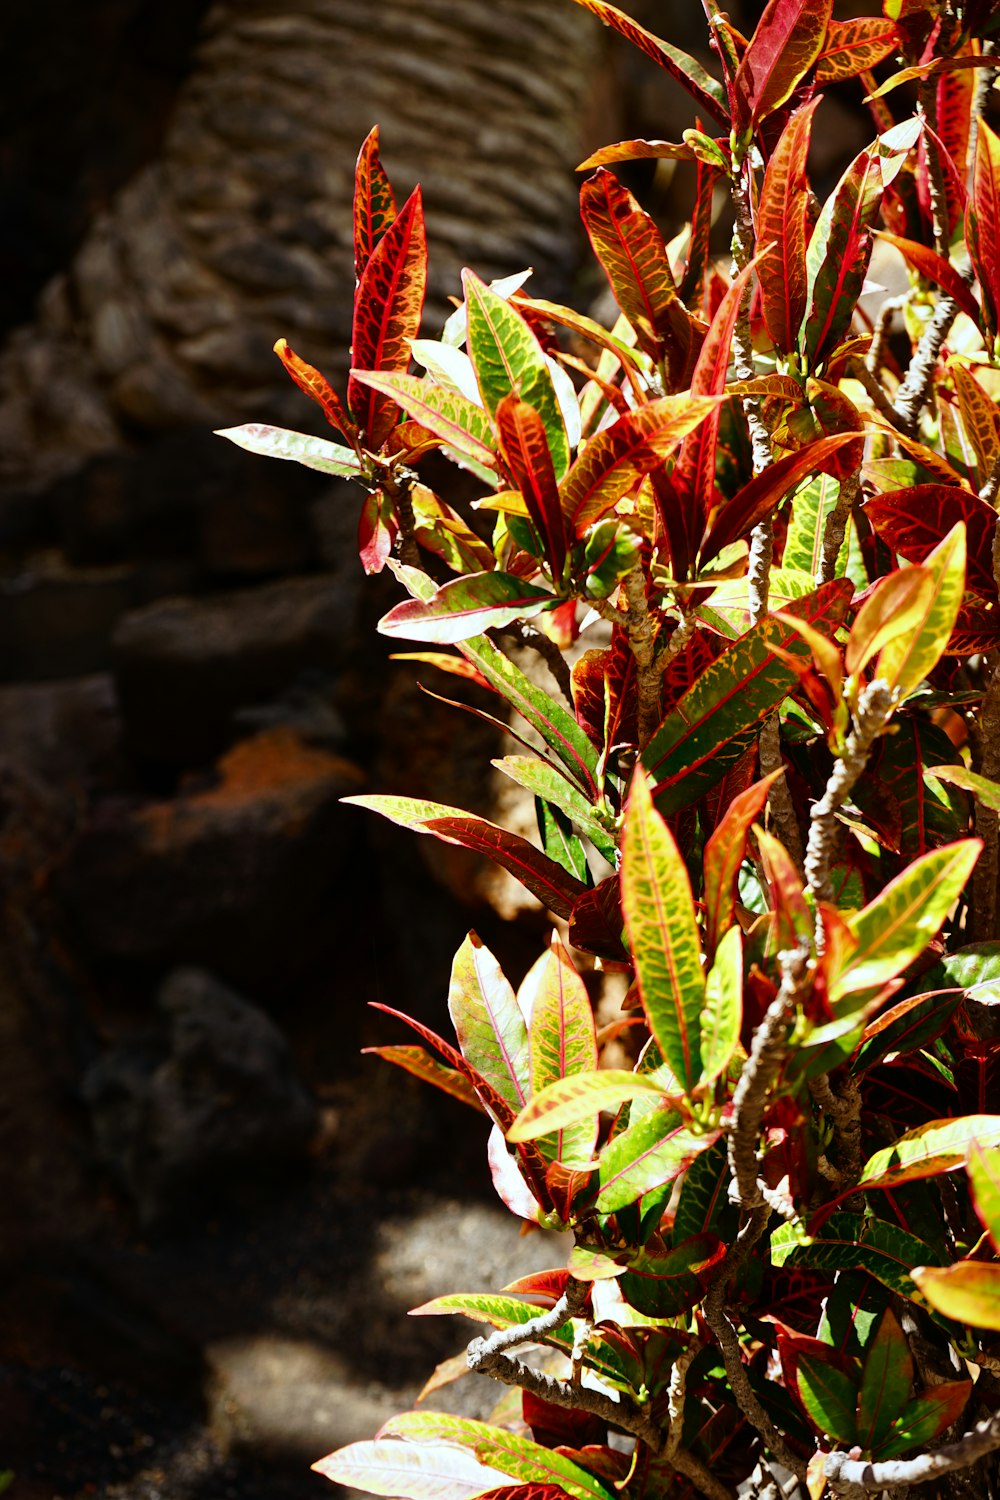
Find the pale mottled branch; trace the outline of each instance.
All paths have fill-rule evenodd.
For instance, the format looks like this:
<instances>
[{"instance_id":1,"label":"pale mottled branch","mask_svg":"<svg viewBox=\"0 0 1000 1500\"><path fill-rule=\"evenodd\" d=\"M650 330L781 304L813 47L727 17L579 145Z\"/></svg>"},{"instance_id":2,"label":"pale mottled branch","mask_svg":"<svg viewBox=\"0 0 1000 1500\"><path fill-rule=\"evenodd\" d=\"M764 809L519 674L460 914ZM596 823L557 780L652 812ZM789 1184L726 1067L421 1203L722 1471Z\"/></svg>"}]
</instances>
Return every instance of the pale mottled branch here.
<instances>
[{"instance_id":1,"label":"pale mottled branch","mask_svg":"<svg viewBox=\"0 0 1000 1500\"><path fill-rule=\"evenodd\" d=\"M846 1453L836 1452L827 1456L824 1466L826 1478L834 1492L848 1500L891 1487L922 1484L946 1474L971 1467L978 1460L1000 1448L1000 1413L996 1413L954 1442L915 1457L874 1463L850 1458Z\"/></svg>"}]
</instances>

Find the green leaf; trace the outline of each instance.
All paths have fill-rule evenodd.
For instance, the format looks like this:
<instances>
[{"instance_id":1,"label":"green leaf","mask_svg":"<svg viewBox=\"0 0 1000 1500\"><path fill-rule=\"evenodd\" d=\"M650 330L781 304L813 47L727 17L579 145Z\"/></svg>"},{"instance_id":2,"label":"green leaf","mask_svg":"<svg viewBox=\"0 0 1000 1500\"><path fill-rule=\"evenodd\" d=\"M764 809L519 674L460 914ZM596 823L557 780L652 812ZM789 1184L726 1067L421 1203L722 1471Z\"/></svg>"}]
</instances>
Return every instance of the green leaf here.
<instances>
[{"instance_id":1,"label":"green leaf","mask_svg":"<svg viewBox=\"0 0 1000 1500\"><path fill-rule=\"evenodd\" d=\"M542 348L530 327L514 306L467 269L463 272L468 322L467 345L485 407L492 417L504 397L512 393L535 409L544 425L556 478L562 478L569 466L570 455L569 442L553 381Z\"/></svg>"},{"instance_id":2,"label":"green leaf","mask_svg":"<svg viewBox=\"0 0 1000 1500\"><path fill-rule=\"evenodd\" d=\"M739 1042L742 1022L743 964L742 932L735 924L725 934L716 951L715 959L707 976L705 990L705 1006L701 1021L700 1050L703 1070L700 1084L703 1088L712 1083L728 1066Z\"/></svg>"},{"instance_id":3,"label":"green leaf","mask_svg":"<svg viewBox=\"0 0 1000 1500\"><path fill-rule=\"evenodd\" d=\"M980 1219L989 1234L995 1249L1000 1250L1000 1153L985 1150L985 1143L977 1140L970 1142L966 1164L973 1200Z\"/></svg>"},{"instance_id":4,"label":"green leaf","mask_svg":"<svg viewBox=\"0 0 1000 1500\"><path fill-rule=\"evenodd\" d=\"M551 592L506 573L494 571L475 573L454 579L440 586L427 600L409 598L394 606L378 623L378 631L386 636L448 644L467 640L488 628L495 628L536 615L556 602Z\"/></svg>"},{"instance_id":5,"label":"green leaf","mask_svg":"<svg viewBox=\"0 0 1000 1500\"><path fill-rule=\"evenodd\" d=\"M673 1224L673 1240L679 1243L703 1231L711 1231L725 1238L730 1221L735 1221L736 1211L729 1203L728 1190L730 1179L726 1139L720 1138L696 1157L687 1170L681 1187Z\"/></svg>"},{"instance_id":6,"label":"green leaf","mask_svg":"<svg viewBox=\"0 0 1000 1500\"><path fill-rule=\"evenodd\" d=\"M896 1420L886 1440L881 1443L875 1456L881 1461L893 1458L915 1446L925 1447L961 1417L972 1392L972 1382L967 1380L947 1383L927 1390L910 1403L905 1413Z\"/></svg>"},{"instance_id":7,"label":"green leaf","mask_svg":"<svg viewBox=\"0 0 1000 1500\"><path fill-rule=\"evenodd\" d=\"M598 1055L592 1007L585 985L562 944L554 934L549 949L531 974L530 1071L532 1095L537 1095L550 1084L562 1079L592 1073L598 1068ZM599 1117L596 1108L591 1116L554 1133L551 1156L568 1168L586 1168L591 1162L598 1135ZM540 1147L545 1155L548 1142L543 1137Z\"/></svg>"},{"instance_id":8,"label":"green leaf","mask_svg":"<svg viewBox=\"0 0 1000 1500\"><path fill-rule=\"evenodd\" d=\"M777 707L798 682L798 673L775 653L779 650L804 662L810 659L810 649L793 627L768 615L720 654L673 707L642 752L642 762L655 782L654 795L658 809L665 814L691 803L718 781L746 746L733 744ZM831 630L841 621L854 587L844 579L829 582L805 599L791 601L784 612Z\"/></svg>"},{"instance_id":9,"label":"green leaf","mask_svg":"<svg viewBox=\"0 0 1000 1500\"><path fill-rule=\"evenodd\" d=\"M797 1225L788 1222L777 1227L771 1235L771 1256L773 1265L831 1272L851 1268L863 1269L891 1290L911 1299L914 1295L910 1269L915 1265L934 1263L935 1256L921 1240L892 1224L876 1219L860 1220L858 1216L850 1213L835 1213L830 1216L817 1237L804 1240Z\"/></svg>"},{"instance_id":10,"label":"green leaf","mask_svg":"<svg viewBox=\"0 0 1000 1500\"><path fill-rule=\"evenodd\" d=\"M664 1057L688 1094L693 1090L703 1073L700 1045L701 1016L706 1002L700 938L686 866L667 826L653 804L648 780L640 765L635 771L625 815L621 869L622 905L643 1006L650 1029Z\"/></svg>"},{"instance_id":11,"label":"green leaf","mask_svg":"<svg viewBox=\"0 0 1000 1500\"><path fill-rule=\"evenodd\" d=\"M963 1324L1000 1332L1000 1264L975 1261L966 1261L946 1268L916 1266L913 1271L913 1279L922 1295L936 1311Z\"/></svg>"},{"instance_id":12,"label":"green leaf","mask_svg":"<svg viewBox=\"0 0 1000 1500\"><path fill-rule=\"evenodd\" d=\"M569 818L557 807L536 797L535 802L536 819L543 850L547 856L585 885L589 884L589 868L586 852L580 838L574 833Z\"/></svg>"},{"instance_id":13,"label":"green leaf","mask_svg":"<svg viewBox=\"0 0 1000 1500\"><path fill-rule=\"evenodd\" d=\"M851 1447L855 1441L857 1392L847 1373L828 1362L803 1353L799 1355L796 1364L796 1382L799 1395L810 1418L820 1433Z\"/></svg>"},{"instance_id":14,"label":"green leaf","mask_svg":"<svg viewBox=\"0 0 1000 1500\"><path fill-rule=\"evenodd\" d=\"M474 932L469 932L453 961L448 1000L448 1008L463 1056L507 1102L516 1115L528 1096L530 1080L530 1054L527 1028L513 991L497 961Z\"/></svg>"},{"instance_id":15,"label":"green leaf","mask_svg":"<svg viewBox=\"0 0 1000 1500\"><path fill-rule=\"evenodd\" d=\"M902 1413L909 1399L913 1378L913 1362L906 1339L892 1310L886 1307L877 1331L867 1350L858 1397L857 1443L866 1451L874 1449L886 1435L893 1422Z\"/></svg>"},{"instance_id":16,"label":"green leaf","mask_svg":"<svg viewBox=\"0 0 1000 1500\"><path fill-rule=\"evenodd\" d=\"M794 495L791 504L791 512L782 560L783 568L803 571L815 577L820 576L826 520L836 505L840 488L838 481L828 474L818 474ZM838 573L844 571L838 562Z\"/></svg>"},{"instance_id":17,"label":"green leaf","mask_svg":"<svg viewBox=\"0 0 1000 1500\"><path fill-rule=\"evenodd\" d=\"M689 1129L674 1109L664 1106L643 1117L612 1138L599 1155L599 1190L596 1203L599 1212L608 1214L617 1212L635 1202L645 1194L675 1180L697 1155L717 1138L718 1133Z\"/></svg>"},{"instance_id":18,"label":"green leaf","mask_svg":"<svg viewBox=\"0 0 1000 1500\"><path fill-rule=\"evenodd\" d=\"M507 1139L512 1142L531 1140L586 1119L595 1111L614 1110L627 1101L650 1093L660 1104L669 1099L656 1079L624 1070L606 1069L559 1080L549 1085L527 1103L507 1133Z\"/></svg>"},{"instance_id":19,"label":"green leaf","mask_svg":"<svg viewBox=\"0 0 1000 1500\"><path fill-rule=\"evenodd\" d=\"M361 462L352 450L324 439L264 424L251 423L236 427L216 430L215 434L226 438L238 446L256 454L297 462L309 468L339 477L357 479L361 474Z\"/></svg>"},{"instance_id":20,"label":"green leaf","mask_svg":"<svg viewBox=\"0 0 1000 1500\"><path fill-rule=\"evenodd\" d=\"M404 1437L413 1442L453 1442L472 1449L480 1460L520 1483L558 1484L574 1500L616 1500L615 1493L582 1467L560 1453L518 1435L486 1423L444 1413L410 1412L392 1418L382 1429L383 1435Z\"/></svg>"},{"instance_id":21,"label":"green leaf","mask_svg":"<svg viewBox=\"0 0 1000 1500\"><path fill-rule=\"evenodd\" d=\"M931 852L914 861L869 904L848 920L848 927L858 941L858 948L850 955L843 970L831 979L830 1000L835 1003L846 995L882 986L902 972L934 939L969 878L983 844L977 839L967 839Z\"/></svg>"},{"instance_id":22,"label":"green leaf","mask_svg":"<svg viewBox=\"0 0 1000 1500\"><path fill-rule=\"evenodd\" d=\"M545 1308L537 1304L500 1293L458 1292L437 1297L410 1310L409 1316L462 1315L500 1329L521 1326L539 1315ZM572 1321L568 1319L561 1327L546 1334L539 1342L551 1343L562 1349L571 1348L573 1340Z\"/></svg>"},{"instance_id":23,"label":"green leaf","mask_svg":"<svg viewBox=\"0 0 1000 1500\"><path fill-rule=\"evenodd\" d=\"M919 625L908 636L895 639L882 651L877 664L877 675L895 689L900 699L907 697L936 666L946 648L963 600L965 586L966 532L965 524L959 521L920 566L930 572L934 581L934 591Z\"/></svg>"},{"instance_id":24,"label":"green leaf","mask_svg":"<svg viewBox=\"0 0 1000 1500\"><path fill-rule=\"evenodd\" d=\"M459 457L470 459L489 471L496 463L495 441L489 418L482 408L463 396L425 379L399 372L371 372L352 370L352 379L390 397L412 418L437 437Z\"/></svg>"},{"instance_id":25,"label":"green leaf","mask_svg":"<svg viewBox=\"0 0 1000 1500\"><path fill-rule=\"evenodd\" d=\"M926 769L925 775L929 778L946 782L973 793L982 805L995 811L1000 811L1000 784L990 779L977 774L960 765L941 765Z\"/></svg>"},{"instance_id":26,"label":"green leaf","mask_svg":"<svg viewBox=\"0 0 1000 1500\"><path fill-rule=\"evenodd\" d=\"M725 1249L718 1236L703 1232L680 1244L663 1256L642 1254L621 1278L619 1284L626 1303L645 1316L652 1318L673 1318L689 1311L703 1297L703 1289L697 1274L718 1260Z\"/></svg>"},{"instance_id":27,"label":"green leaf","mask_svg":"<svg viewBox=\"0 0 1000 1500\"><path fill-rule=\"evenodd\" d=\"M953 1119L934 1120L921 1125L906 1133L890 1146L873 1154L865 1164L857 1184L857 1188L892 1188L901 1183L950 1171L964 1164L967 1151L972 1143L993 1147L1000 1146L1000 1115L976 1114Z\"/></svg>"},{"instance_id":28,"label":"green leaf","mask_svg":"<svg viewBox=\"0 0 1000 1500\"><path fill-rule=\"evenodd\" d=\"M481 1464L470 1450L442 1443L429 1448L392 1438L381 1438L373 1441L353 1443L312 1464L314 1470L334 1482L366 1493L415 1500L468 1500L506 1483L504 1471Z\"/></svg>"}]
</instances>

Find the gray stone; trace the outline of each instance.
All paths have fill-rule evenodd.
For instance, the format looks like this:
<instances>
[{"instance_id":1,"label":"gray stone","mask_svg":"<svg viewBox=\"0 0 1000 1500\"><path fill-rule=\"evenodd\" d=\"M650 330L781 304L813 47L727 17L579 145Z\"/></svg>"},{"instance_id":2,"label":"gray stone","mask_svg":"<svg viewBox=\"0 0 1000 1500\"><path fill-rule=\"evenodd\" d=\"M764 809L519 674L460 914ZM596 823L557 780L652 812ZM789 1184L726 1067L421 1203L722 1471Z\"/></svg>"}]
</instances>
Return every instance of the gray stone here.
<instances>
[{"instance_id":1,"label":"gray stone","mask_svg":"<svg viewBox=\"0 0 1000 1500\"><path fill-rule=\"evenodd\" d=\"M81 1091L90 1111L99 1156L134 1200L144 1226L156 1225L182 1211L193 1193L223 1186L234 1176L304 1154L319 1120L314 1102L298 1078L286 1039L266 1015L203 969L185 968L175 970L160 989L158 1000L167 1031L165 1051L126 1046L108 1052L87 1072Z\"/></svg>"}]
</instances>

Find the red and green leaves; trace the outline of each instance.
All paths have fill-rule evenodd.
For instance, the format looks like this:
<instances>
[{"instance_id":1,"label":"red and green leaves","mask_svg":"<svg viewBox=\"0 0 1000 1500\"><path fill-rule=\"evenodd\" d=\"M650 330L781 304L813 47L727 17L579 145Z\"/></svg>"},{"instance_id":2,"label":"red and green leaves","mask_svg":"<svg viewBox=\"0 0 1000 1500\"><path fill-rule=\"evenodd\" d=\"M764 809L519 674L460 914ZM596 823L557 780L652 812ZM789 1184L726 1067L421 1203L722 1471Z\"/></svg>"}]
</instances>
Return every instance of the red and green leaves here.
<instances>
[{"instance_id":1,"label":"red and green leaves","mask_svg":"<svg viewBox=\"0 0 1000 1500\"><path fill-rule=\"evenodd\" d=\"M800 338L800 349L810 369L816 369L849 329L871 256L871 234L882 198L882 175L878 153L868 149L859 154L845 172L833 195L826 201L809 242L806 258L808 282L805 319Z\"/></svg>"},{"instance_id":2,"label":"red and green leaves","mask_svg":"<svg viewBox=\"0 0 1000 1500\"><path fill-rule=\"evenodd\" d=\"M653 804L649 783L640 767L634 776L626 814L622 859L622 905L643 1005L650 1029L663 1055L687 1093L692 1092L702 1075L700 1028L705 1001L705 981L702 968L701 944L686 867L669 830Z\"/></svg>"},{"instance_id":3,"label":"red and green leaves","mask_svg":"<svg viewBox=\"0 0 1000 1500\"><path fill-rule=\"evenodd\" d=\"M427 280L427 251L421 195L418 187L374 246L366 265L356 293L352 340L352 363L358 371L405 372L410 360L410 342L418 336ZM364 446L376 453L395 425L396 401L371 387L365 387L352 375L348 387L348 403L361 431Z\"/></svg>"},{"instance_id":4,"label":"red and green leaves","mask_svg":"<svg viewBox=\"0 0 1000 1500\"><path fill-rule=\"evenodd\" d=\"M549 948L530 976L530 1068L531 1090L534 1095L558 1080L592 1072L598 1067L598 1056L592 1009L586 989L566 950L554 935ZM544 1136L539 1143L540 1149L568 1168L584 1168L590 1163L597 1140L598 1117L595 1109L593 1114L558 1131L550 1142Z\"/></svg>"},{"instance_id":5,"label":"red and green leaves","mask_svg":"<svg viewBox=\"0 0 1000 1500\"><path fill-rule=\"evenodd\" d=\"M581 212L592 246L608 278L616 300L637 334L638 344L658 362L667 362L672 388L687 385L693 338L692 320L678 297L662 235L656 225L613 174L602 168L582 185Z\"/></svg>"},{"instance_id":6,"label":"red and green leaves","mask_svg":"<svg viewBox=\"0 0 1000 1500\"><path fill-rule=\"evenodd\" d=\"M966 215L966 244L982 292L983 316L987 331L995 342L1000 331L1000 140L984 120L980 120L974 161L972 191Z\"/></svg>"},{"instance_id":7,"label":"red and green leaves","mask_svg":"<svg viewBox=\"0 0 1000 1500\"><path fill-rule=\"evenodd\" d=\"M496 410L496 419L502 454L514 482L524 499L530 516L541 536L554 581L561 580L567 553L567 545L560 496L544 423L535 408L513 393L502 398Z\"/></svg>"},{"instance_id":8,"label":"red and green leaves","mask_svg":"<svg viewBox=\"0 0 1000 1500\"><path fill-rule=\"evenodd\" d=\"M806 310L807 281L806 270L807 221L809 194L806 167L813 118L818 100L793 113L768 162L761 191L758 219L757 240L761 248L758 267L763 317L776 350L785 356L796 349L800 327Z\"/></svg>"},{"instance_id":9,"label":"red and green leaves","mask_svg":"<svg viewBox=\"0 0 1000 1500\"><path fill-rule=\"evenodd\" d=\"M355 273L359 282L379 242L395 220L397 213L396 203L392 188L379 158L379 127L375 125L362 145L356 165L353 210Z\"/></svg>"},{"instance_id":10,"label":"red and green leaves","mask_svg":"<svg viewBox=\"0 0 1000 1500\"><path fill-rule=\"evenodd\" d=\"M769 0L740 63L733 86L736 103L734 111L734 128L738 134L753 128L787 101L822 52L834 0Z\"/></svg>"}]
</instances>

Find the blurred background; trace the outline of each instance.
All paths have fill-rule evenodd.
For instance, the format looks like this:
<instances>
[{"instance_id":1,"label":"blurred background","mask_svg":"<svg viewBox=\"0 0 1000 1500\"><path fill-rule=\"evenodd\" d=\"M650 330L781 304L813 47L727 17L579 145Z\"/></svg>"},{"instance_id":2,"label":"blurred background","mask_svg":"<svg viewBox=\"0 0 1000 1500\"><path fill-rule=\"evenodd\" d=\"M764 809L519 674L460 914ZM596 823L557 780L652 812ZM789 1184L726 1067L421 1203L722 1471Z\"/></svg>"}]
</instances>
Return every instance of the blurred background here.
<instances>
[{"instance_id":1,"label":"blurred background","mask_svg":"<svg viewBox=\"0 0 1000 1500\"><path fill-rule=\"evenodd\" d=\"M17 1500L274 1498L328 1491L307 1465L338 1444L371 1434L473 1330L403 1314L438 1291L495 1287L527 1268L562 1263L564 1247L518 1233L488 1186L484 1125L359 1049L405 1036L366 1002L393 1004L443 1029L450 956L473 924L517 983L545 940L544 916L514 883L456 851L399 833L339 801L363 789L400 791L499 815L491 733L419 692L413 667L389 662L373 625L392 601L391 582L363 580L354 545L360 493L293 466L252 458L211 435L213 428L255 419L320 431L270 349L278 336L336 380L345 370L352 294L350 199L356 150L375 121L398 197L424 183L434 279L425 328L434 337L463 263L488 276L534 266L536 293L592 303L601 289L582 259L573 166L599 144L639 134L676 139L692 120L684 94L567 0L243 0L21 1L0 13L0 732L0 1462ZM699 7L681 0L632 0L638 19L708 61ZM687 180L666 165L628 180L671 235L687 215ZM831 177L869 136L862 113L830 102L818 170ZM752 25L760 7L729 7L736 24Z\"/></svg>"}]
</instances>

